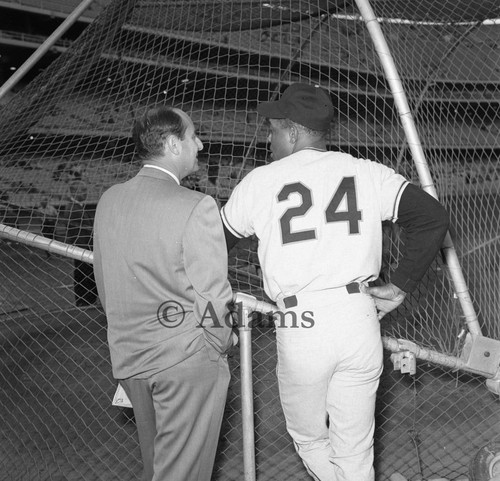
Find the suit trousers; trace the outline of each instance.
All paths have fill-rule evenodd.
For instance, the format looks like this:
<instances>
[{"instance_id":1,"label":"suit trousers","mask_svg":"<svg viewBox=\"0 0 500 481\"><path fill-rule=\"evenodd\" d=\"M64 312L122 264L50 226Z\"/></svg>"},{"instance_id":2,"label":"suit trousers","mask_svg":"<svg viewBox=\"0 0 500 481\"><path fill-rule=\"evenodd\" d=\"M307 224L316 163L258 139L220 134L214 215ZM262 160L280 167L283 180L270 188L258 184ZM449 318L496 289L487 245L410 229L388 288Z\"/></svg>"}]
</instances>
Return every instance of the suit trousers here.
<instances>
[{"instance_id":1,"label":"suit trousers","mask_svg":"<svg viewBox=\"0 0 500 481\"><path fill-rule=\"evenodd\" d=\"M131 378L120 381L133 406L143 464L143 481L209 481L211 478L226 399L230 375L226 356L214 361L209 360L208 350L212 347L205 347L191 357L146 379Z\"/></svg>"},{"instance_id":2,"label":"suit trousers","mask_svg":"<svg viewBox=\"0 0 500 481\"><path fill-rule=\"evenodd\" d=\"M282 311L281 321L276 324L278 359L277 371L281 401L288 431L307 470L313 479L323 481L374 481L373 456L374 415L376 394L383 365L383 354L379 323L374 302L370 296L362 293L349 294L344 287L317 292L297 294L298 304L289 310L277 302Z\"/></svg>"}]
</instances>

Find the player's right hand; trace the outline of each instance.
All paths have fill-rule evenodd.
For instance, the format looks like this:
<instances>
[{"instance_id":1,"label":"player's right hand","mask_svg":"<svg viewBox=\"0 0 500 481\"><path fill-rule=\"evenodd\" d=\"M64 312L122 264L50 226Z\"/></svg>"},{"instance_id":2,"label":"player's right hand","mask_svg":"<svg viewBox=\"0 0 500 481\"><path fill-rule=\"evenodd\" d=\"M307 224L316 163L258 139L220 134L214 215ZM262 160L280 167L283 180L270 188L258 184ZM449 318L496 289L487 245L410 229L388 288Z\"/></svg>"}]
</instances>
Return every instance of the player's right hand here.
<instances>
[{"instance_id":1,"label":"player's right hand","mask_svg":"<svg viewBox=\"0 0 500 481\"><path fill-rule=\"evenodd\" d=\"M374 299L377 310L379 320L383 318L387 314L402 304L406 296L406 293L392 283L389 283L381 286L367 287L363 285L360 285L360 291L369 295Z\"/></svg>"}]
</instances>

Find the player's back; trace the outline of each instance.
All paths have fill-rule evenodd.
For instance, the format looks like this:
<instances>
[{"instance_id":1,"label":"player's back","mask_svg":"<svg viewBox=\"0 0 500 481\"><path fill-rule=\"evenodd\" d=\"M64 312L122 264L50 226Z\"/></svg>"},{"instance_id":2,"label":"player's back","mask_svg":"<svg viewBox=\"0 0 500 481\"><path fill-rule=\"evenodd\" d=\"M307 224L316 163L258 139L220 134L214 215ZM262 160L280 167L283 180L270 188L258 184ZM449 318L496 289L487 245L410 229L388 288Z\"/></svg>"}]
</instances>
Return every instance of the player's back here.
<instances>
[{"instance_id":1,"label":"player's back","mask_svg":"<svg viewBox=\"0 0 500 481\"><path fill-rule=\"evenodd\" d=\"M336 152L324 152L312 149L305 149L283 159L254 170L242 182L241 193L236 194L235 199L246 198L243 210L248 210L248 217L240 226L231 211L232 206L228 206L226 214L236 231L243 235L256 234L259 239L259 255L264 272L264 279L272 297L284 288L289 293L335 287L377 276L379 271L382 243L381 221L394 218L397 208L397 199L406 180L383 165Z\"/></svg>"}]
</instances>

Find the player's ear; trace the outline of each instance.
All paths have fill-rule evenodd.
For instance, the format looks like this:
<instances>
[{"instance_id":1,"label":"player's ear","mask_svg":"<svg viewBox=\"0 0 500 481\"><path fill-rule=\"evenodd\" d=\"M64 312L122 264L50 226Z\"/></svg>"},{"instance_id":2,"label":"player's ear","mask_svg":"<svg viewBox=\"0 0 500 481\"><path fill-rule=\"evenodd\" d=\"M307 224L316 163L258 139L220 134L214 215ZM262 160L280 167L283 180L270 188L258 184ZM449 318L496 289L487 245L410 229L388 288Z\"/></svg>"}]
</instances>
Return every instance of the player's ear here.
<instances>
[{"instance_id":1,"label":"player's ear","mask_svg":"<svg viewBox=\"0 0 500 481\"><path fill-rule=\"evenodd\" d=\"M180 142L178 137L174 135L169 135L165 140L164 146L166 150L167 149L172 153L176 155L179 155L181 147Z\"/></svg>"},{"instance_id":2,"label":"player's ear","mask_svg":"<svg viewBox=\"0 0 500 481\"><path fill-rule=\"evenodd\" d=\"M290 143L294 144L297 142L298 138L298 130L295 125L291 125L289 129L289 135Z\"/></svg>"}]
</instances>

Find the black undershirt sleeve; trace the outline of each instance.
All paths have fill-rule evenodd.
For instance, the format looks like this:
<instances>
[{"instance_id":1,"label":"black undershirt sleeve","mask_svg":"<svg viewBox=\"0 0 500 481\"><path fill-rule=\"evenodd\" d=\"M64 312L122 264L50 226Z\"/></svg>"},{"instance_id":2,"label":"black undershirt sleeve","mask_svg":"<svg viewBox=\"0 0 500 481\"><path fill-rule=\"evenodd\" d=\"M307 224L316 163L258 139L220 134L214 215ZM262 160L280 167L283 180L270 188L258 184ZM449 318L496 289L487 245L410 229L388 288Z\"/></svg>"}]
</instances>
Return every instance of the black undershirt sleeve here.
<instances>
[{"instance_id":1,"label":"black undershirt sleeve","mask_svg":"<svg viewBox=\"0 0 500 481\"><path fill-rule=\"evenodd\" d=\"M397 223L403 228L403 245L402 254L397 268L391 275L391 282L404 291L409 292L415 289L438 253L441 247L449 226L449 216L444 207L432 196L413 184L408 184L402 194L399 206Z\"/></svg>"},{"instance_id":2,"label":"black undershirt sleeve","mask_svg":"<svg viewBox=\"0 0 500 481\"><path fill-rule=\"evenodd\" d=\"M240 239L231 233L223 222L224 233L226 241L227 251L229 253L233 247L237 244Z\"/></svg>"}]
</instances>

